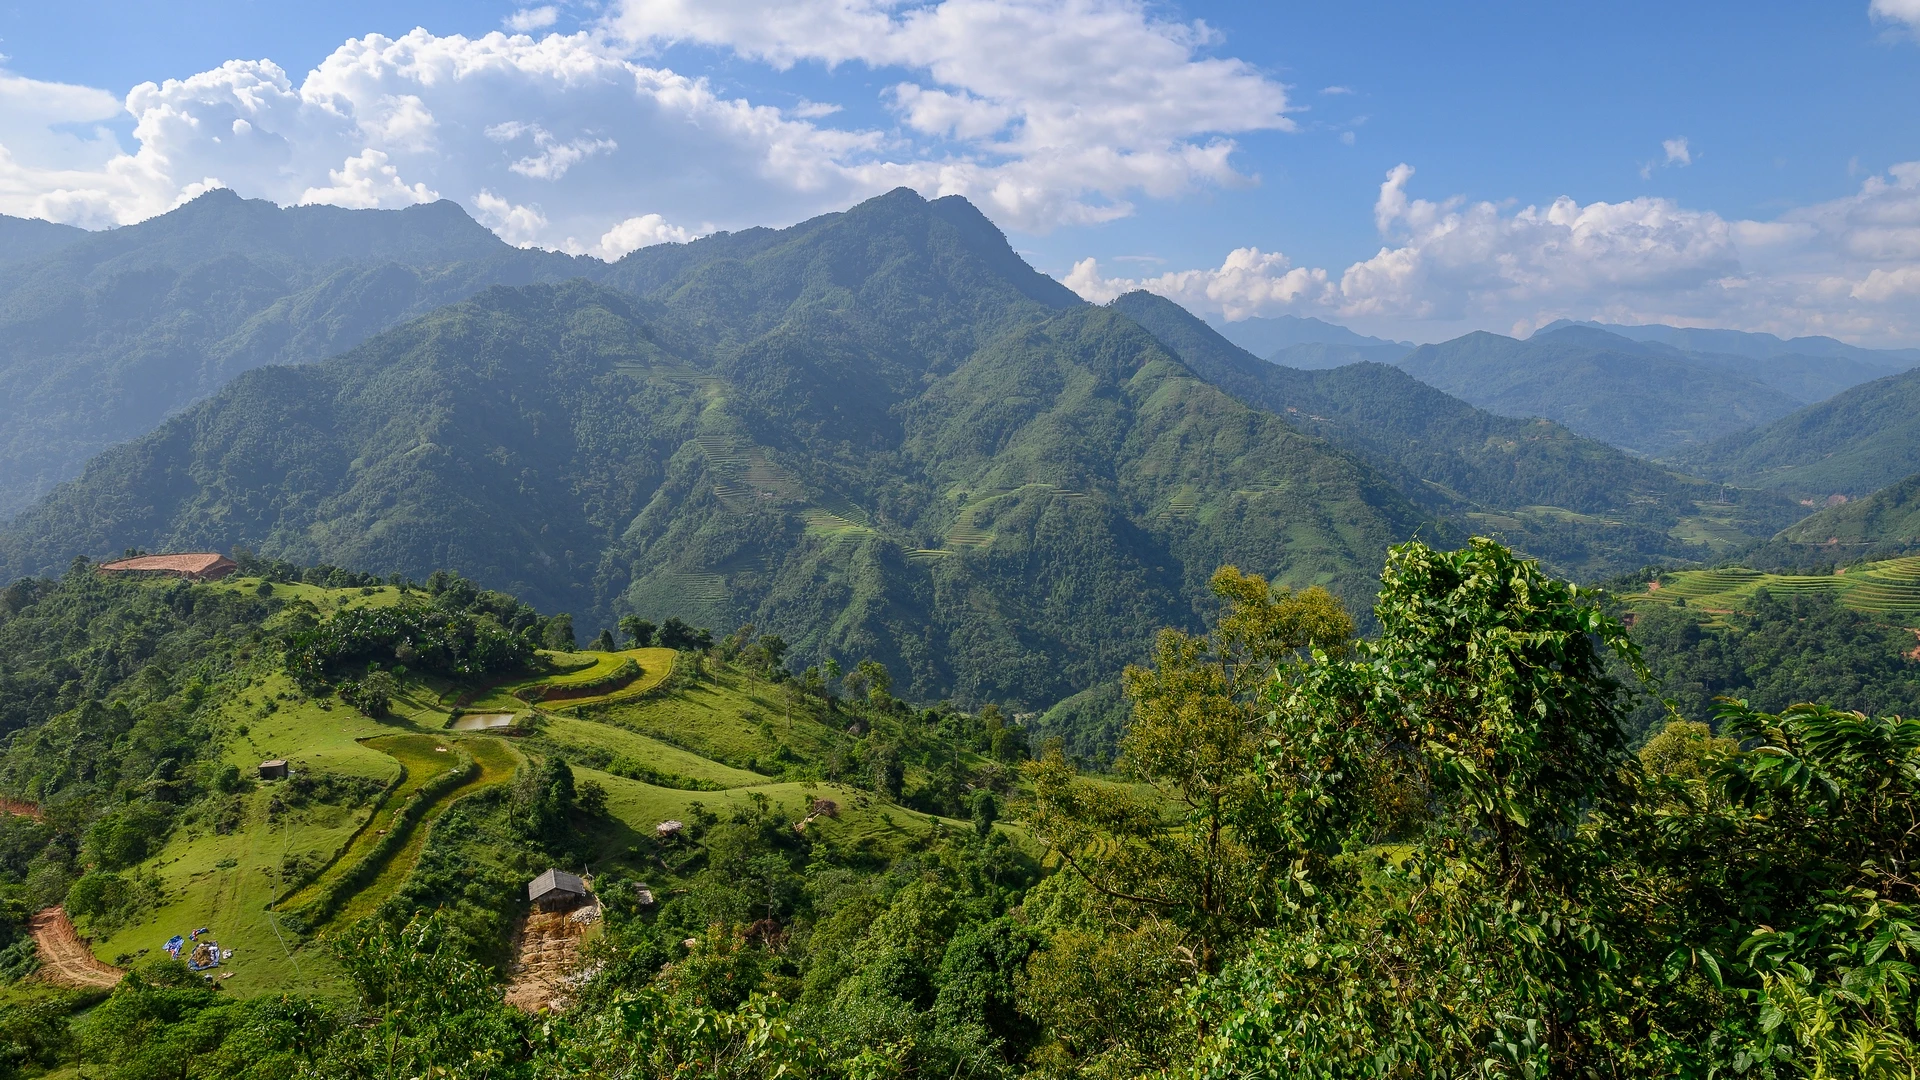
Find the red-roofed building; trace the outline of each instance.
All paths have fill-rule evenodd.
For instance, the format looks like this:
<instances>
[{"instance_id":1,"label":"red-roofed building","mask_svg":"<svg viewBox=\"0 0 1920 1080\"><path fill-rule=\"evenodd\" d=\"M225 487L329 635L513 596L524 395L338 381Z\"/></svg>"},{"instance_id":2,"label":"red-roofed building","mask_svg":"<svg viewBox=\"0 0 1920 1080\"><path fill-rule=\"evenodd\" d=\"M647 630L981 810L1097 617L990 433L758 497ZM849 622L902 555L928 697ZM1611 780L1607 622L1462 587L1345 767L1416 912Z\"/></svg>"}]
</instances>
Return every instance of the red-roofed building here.
<instances>
[{"instance_id":1,"label":"red-roofed building","mask_svg":"<svg viewBox=\"0 0 1920 1080\"><path fill-rule=\"evenodd\" d=\"M133 573L166 575L201 581L218 580L235 572L237 565L233 560L217 553L182 553L176 554L141 556L102 563L96 569L102 573Z\"/></svg>"}]
</instances>

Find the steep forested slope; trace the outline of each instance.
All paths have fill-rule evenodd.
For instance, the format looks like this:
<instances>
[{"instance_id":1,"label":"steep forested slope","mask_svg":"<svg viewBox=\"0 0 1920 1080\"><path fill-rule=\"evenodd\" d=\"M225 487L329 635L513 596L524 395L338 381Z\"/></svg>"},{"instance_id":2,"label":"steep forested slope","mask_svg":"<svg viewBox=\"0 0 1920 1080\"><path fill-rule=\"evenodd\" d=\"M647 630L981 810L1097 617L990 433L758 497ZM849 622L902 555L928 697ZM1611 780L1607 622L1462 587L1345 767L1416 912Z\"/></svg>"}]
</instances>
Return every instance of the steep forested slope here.
<instances>
[{"instance_id":1,"label":"steep forested slope","mask_svg":"<svg viewBox=\"0 0 1920 1080\"><path fill-rule=\"evenodd\" d=\"M375 332L499 282L555 281L598 263L509 247L448 202L396 211L354 211L316 206L281 208L220 189L142 224L102 233L58 232L37 257L0 260L0 446L0 515L13 513L109 445L150 432L166 415L218 389L239 373L261 365L318 359L353 346Z\"/></svg>"},{"instance_id":2,"label":"steep forested slope","mask_svg":"<svg viewBox=\"0 0 1920 1080\"><path fill-rule=\"evenodd\" d=\"M85 231L75 227L37 219L29 219L0 215L0 267L36 258L78 241L89 235Z\"/></svg>"},{"instance_id":3,"label":"steep forested slope","mask_svg":"<svg viewBox=\"0 0 1920 1080\"><path fill-rule=\"evenodd\" d=\"M1738 536L1764 537L1804 512L1785 499L1741 492L1676 474L1546 420L1516 419L1479 409L1384 364L1359 363L1322 371L1301 371L1267 363L1238 348L1178 306L1152 294L1137 291L1117 299L1113 306L1144 326L1202 376L1242 400L1362 455L1395 479L1405 494L1437 513L1472 515L1474 529L1498 535L1567 572L1599 577L1669 558L1709 558Z\"/></svg>"},{"instance_id":4,"label":"steep forested slope","mask_svg":"<svg viewBox=\"0 0 1920 1080\"><path fill-rule=\"evenodd\" d=\"M749 621L780 631L803 656L876 655L916 694L1046 704L1111 675L1164 623L1190 624L1212 568L1233 561L1293 584L1325 583L1364 611L1372 564L1385 544L1421 528L1425 518L1374 469L1203 382L1126 317L1086 306L1018 260L991 225L960 199L929 204L904 192L776 234L762 230L644 254L615 269L644 300L587 284L494 290L387 333L334 361L254 371L145 438L111 452L11 525L0 542L11 575L61 567L77 551L245 545L296 559L415 574L442 565L593 619L690 611L713 626Z\"/></svg>"},{"instance_id":5,"label":"steep forested slope","mask_svg":"<svg viewBox=\"0 0 1920 1080\"><path fill-rule=\"evenodd\" d=\"M1577 432L1649 456L1661 456L1786 415L1804 402L1743 374L1657 346L1648 346L1594 329L1575 326L1520 341L1481 331L1415 350L1397 363L1417 378L1493 412L1522 417L1545 416Z\"/></svg>"},{"instance_id":6,"label":"steep forested slope","mask_svg":"<svg viewBox=\"0 0 1920 1080\"><path fill-rule=\"evenodd\" d=\"M1775 488L1822 497L1835 493L1859 498L1920 471L1920 371L1909 371L1863 384L1754 430L1731 435L1694 450L1683 459L1685 465L1705 475L1744 485Z\"/></svg>"}]
</instances>

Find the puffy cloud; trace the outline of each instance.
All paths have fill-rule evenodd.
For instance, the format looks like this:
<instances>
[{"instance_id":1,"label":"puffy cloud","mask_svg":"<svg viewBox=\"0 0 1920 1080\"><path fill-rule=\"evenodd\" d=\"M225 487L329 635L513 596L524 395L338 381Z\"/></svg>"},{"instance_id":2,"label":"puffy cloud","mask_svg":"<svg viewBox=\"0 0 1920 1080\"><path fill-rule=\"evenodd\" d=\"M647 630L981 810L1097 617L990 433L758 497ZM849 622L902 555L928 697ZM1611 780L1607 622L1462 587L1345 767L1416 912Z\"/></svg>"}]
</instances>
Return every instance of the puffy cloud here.
<instances>
[{"instance_id":1,"label":"puffy cloud","mask_svg":"<svg viewBox=\"0 0 1920 1080\"><path fill-rule=\"evenodd\" d=\"M618 224L604 234L590 252L604 259L613 260L639 248L665 243L684 243L696 238L696 233L668 222L658 214L647 214L630 218Z\"/></svg>"},{"instance_id":2,"label":"puffy cloud","mask_svg":"<svg viewBox=\"0 0 1920 1080\"><path fill-rule=\"evenodd\" d=\"M121 103L97 91L5 78L0 91L0 212L101 226L145 219L212 185L287 204L320 201L352 206L391 206L449 194L514 243L585 249L621 223L654 213L669 221L721 221L733 226L794 219L841 205L926 171L913 162L893 167L880 160L881 134L837 130L720 93L703 80L635 62L603 34L443 36L417 30L397 39L374 35L345 42L298 83L270 61L232 61L189 77L136 86ZM78 122L128 116L132 117L134 148L124 150L103 129L97 145L60 133ZM46 148L63 137L76 146L63 157Z\"/></svg>"},{"instance_id":3,"label":"puffy cloud","mask_svg":"<svg viewBox=\"0 0 1920 1080\"><path fill-rule=\"evenodd\" d=\"M557 22L558 12L554 4L516 10L503 21L504 28L519 33L526 33L536 30L552 27Z\"/></svg>"},{"instance_id":4,"label":"puffy cloud","mask_svg":"<svg viewBox=\"0 0 1920 1080\"><path fill-rule=\"evenodd\" d=\"M1005 226L1032 230L1125 217L1138 197L1171 198L1203 186L1251 183L1233 164L1235 133L1291 128L1285 89L1240 61L1206 55L1215 37L1203 24L1163 21L1138 0L942 0L903 8L889 0L801 0L773 7L749 0L626 0L596 29L531 37L559 21L557 5L520 8L504 21L513 34L368 36L347 41L298 82L270 60L230 61L213 70L135 87L121 102L98 90L0 76L0 211L98 226L136 221L171 208L187 193L218 185L277 201L389 206L448 192L516 243L610 251L652 235L632 221L710 222L726 228L797 220L903 184L930 196L966 194ZM645 59L648 50L675 40L705 43L778 68L801 62L860 63L885 72L880 100L902 120L893 132L832 126L839 105L803 101L787 110L754 103ZM104 126L87 136L83 125L132 117L133 146L124 149Z\"/></svg>"},{"instance_id":5,"label":"puffy cloud","mask_svg":"<svg viewBox=\"0 0 1920 1080\"><path fill-rule=\"evenodd\" d=\"M329 183L326 187L310 187L300 196L299 204L329 204L356 209L386 209L436 201L440 195L420 183L408 186L399 177L397 168L389 164L386 153L369 148L346 160L342 168L328 171ZM247 123L236 119L235 125Z\"/></svg>"},{"instance_id":6,"label":"puffy cloud","mask_svg":"<svg viewBox=\"0 0 1920 1080\"><path fill-rule=\"evenodd\" d=\"M1673 139L1663 140L1662 146L1666 156L1665 164L1670 165L1678 164L1683 167L1692 165L1692 158L1689 148L1689 141L1687 137L1682 136Z\"/></svg>"},{"instance_id":7,"label":"puffy cloud","mask_svg":"<svg viewBox=\"0 0 1920 1080\"><path fill-rule=\"evenodd\" d=\"M963 194L1005 225L1031 230L1125 217L1135 196L1171 197L1206 186L1248 183L1230 162L1236 133L1293 129L1285 88L1241 61L1202 53L1216 38L1204 24L1165 21L1136 0L943 0L906 7L886 0L795 0L773 7L751 0L625 0L610 21L611 29L641 46L688 42L717 47L781 68L804 62L855 64L911 76L890 86L885 96L911 132L951 145L939 160L873 164L859 173L872 180L908 184L929 195Z\"/></svg>"},{"instance_id":8,"label":"puffy cloud","mask_svg":"<svg viewBox=\"0 0 1920 1080\"><path fill-rule=\"evenodd\" d=\"M1388 244L1337 274L1293 266L1282 256L1242 248L1230 253L1219 269L1176 271L1138 280L1101 277L1092 259L1078 263L1064 281L1090 300L1105 300L1129 288L1147 288L1201 311L1224 313L1229 318L1289 312L1336 317L1394 336L1435 336L1477 326L1524 331L1560 317L1723 326L1793 335L1829 334L1869 344L1911 344L1920 332L1920 161L1868 178L1856 194L1786 213L1774 221L1731 221L1660 198L1580 204L1569 198L1517 209L1456 198L1436 203L1409 194L1414 169L1402 164L1388 173L1375 201L1375 220Z\"/></svg>"},{"instance_id":9,"label":"puffy cloud","mask_svg":"<svg viewBox=\"0 0 1920 1080\"><path fill-rule=\"evenodd\" d=\"M1920 0L1871 0L1869 9L1872 16L1879 19L1904 23L1920 31Z\"/></svg>"},{"instance_id":10,"label":"puffy cloud","mask_svg":"<svg viewBox=\"0 0 1920 1080\"><path fill-rule=\"evenodd\" d=\"M1088 300L1102 304L1128 291L1144 289L1167 297L1195 310L1218 311L1233 320L1299 305L1324 304L1333 296L1325 270L1294 267L1283 254L1263 252L1256 248L1234 249L1218 269L1174 271L1147 278L1107 278L1100 275L1096 260L1089 258L1077 262L1063 283Z\"/></svg>"}]
</instances>

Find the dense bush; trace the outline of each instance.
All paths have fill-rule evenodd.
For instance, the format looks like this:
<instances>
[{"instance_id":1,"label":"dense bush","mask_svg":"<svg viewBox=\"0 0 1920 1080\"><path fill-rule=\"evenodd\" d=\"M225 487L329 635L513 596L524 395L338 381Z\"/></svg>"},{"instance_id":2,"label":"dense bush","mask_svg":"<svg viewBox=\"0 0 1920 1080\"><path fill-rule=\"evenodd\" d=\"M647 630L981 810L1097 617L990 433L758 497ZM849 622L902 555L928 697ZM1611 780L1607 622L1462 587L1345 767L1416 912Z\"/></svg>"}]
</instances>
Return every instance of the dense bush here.
<instances>
[{"instance_id":1,"label":"dense bush","mask_svg":"<svg viewBox=\"0 0 1920 1080\"><path fill-rule=\"evenodd\" d=\"M523 637L508 631L492 618L449 611L423 603L406 602L388 607L348 608L311 627L292 633L285 645L287 670L305 687L323 686L331 674L356 663L401 663L409 667L449 675L469 677L522 668L533 658L533 646Z\"/></svg>"}]
</instances>

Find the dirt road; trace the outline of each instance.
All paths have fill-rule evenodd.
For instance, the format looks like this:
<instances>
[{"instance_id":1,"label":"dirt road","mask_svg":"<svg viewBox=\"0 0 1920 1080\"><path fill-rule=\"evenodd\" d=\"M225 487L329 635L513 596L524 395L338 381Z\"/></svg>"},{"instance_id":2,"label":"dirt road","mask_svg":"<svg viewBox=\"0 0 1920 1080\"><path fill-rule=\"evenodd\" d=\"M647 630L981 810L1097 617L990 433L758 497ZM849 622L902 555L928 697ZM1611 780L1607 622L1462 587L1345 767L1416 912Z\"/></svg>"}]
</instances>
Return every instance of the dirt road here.
<instances>
[{"instance_id":1,"label":"dirt road","mask_svg":"<svg viewBox=\"0 0 1920 1080\"><path fill-rule=\"evenodd\" d=\"M74 987L114 987L119 981L124 972L98 960L79 938L73 925L62 907L55 906L42 911L32 917L29 926L38 950L42 976L55 984Z\"/></svg>"}]
</instances>

